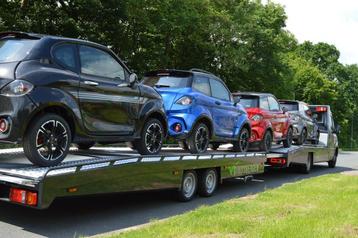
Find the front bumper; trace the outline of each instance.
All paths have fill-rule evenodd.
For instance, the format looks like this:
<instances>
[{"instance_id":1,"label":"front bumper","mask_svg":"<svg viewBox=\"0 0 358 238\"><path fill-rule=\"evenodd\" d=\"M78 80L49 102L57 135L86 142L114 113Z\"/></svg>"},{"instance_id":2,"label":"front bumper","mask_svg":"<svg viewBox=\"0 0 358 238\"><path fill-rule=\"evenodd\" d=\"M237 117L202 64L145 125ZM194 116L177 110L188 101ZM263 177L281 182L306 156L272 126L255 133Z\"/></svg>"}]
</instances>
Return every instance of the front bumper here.
<instances>
[{"instance_id":1,"label":"front bumper","mask_svg":"<svg viewBox=\"0 0 358 238\"><path fill-rule=\"evenodd\" d=\"M10 122L10 127L8 131L4 133L0 133L0 142L9 143L17 143L21 142L24 133L26 128L27 123L30 118L31 113L35 110L36 106L28 96L28 95L17 97L9 97L0 95L0 118L5 118Z\"/></svg>"}]
</instances>

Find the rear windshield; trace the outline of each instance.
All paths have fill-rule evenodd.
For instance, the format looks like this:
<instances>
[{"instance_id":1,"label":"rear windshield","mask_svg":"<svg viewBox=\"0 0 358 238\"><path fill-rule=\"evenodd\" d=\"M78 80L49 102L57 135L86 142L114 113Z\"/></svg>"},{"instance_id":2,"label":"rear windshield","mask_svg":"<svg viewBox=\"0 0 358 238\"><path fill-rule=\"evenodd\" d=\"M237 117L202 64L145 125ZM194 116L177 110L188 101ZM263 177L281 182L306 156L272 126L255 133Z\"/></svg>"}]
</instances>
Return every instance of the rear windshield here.
<instances>
[{"instance_id":1,"label":"rear windshield","mask_svg":"<svg viewBox=\"0 0 358 238\"><path fill-rule=\"evenodd\" d=\"M19 61L23 60L29 53L32 48L37 41L38 40L26 39L10 38L12 39L0 39L0 63Z\"/></svg>"},{"instance_id":2,"label":"rear windshield","mask_svg":"<svg viewBox=\"0 0 358 238\"><path fill-rule=\"evenodd\" d=\"M281 108L285 107L288 111L299 111L299 108L298 103L294 102L280 102Z\"/></svg>"},{"instance_id":3,"label":"rear windshield","mask_svg":"<svg viewBox=\"0 0 358 238\"><path fill-rule=\"evenodd\" d=\"M189 87L190 77L184 77L164 76L152 76L150 77L145 77L142 83L149 86L154 87L160 88L161 87L166 88L164 87L171 88L180 88Z\"/></svg>"},{"instance_id":4,"label":"rear windshield","mask_svg":"<svg viewBox=\"0 0 358 238\"><path fill-rule=\"evenodd\" d=\"M240 104L245 108L258 108L259 106L259 98L255 96L239 96L240 98Z\"/></svg>"}]
</instances>

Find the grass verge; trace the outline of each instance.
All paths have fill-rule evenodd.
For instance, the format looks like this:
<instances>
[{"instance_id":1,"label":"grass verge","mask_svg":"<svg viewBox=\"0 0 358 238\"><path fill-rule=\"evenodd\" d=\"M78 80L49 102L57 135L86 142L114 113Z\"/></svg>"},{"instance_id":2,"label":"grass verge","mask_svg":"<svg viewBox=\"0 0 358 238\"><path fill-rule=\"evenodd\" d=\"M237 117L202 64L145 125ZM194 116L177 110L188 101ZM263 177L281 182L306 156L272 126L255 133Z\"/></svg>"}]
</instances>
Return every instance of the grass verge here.
<instances>
[{"instance_id":1,"label":"grass verge","mask_svg":"<svg viewBox=\"0 0 358 238\"><path fill-rule=\"evenodd\" d=\"M309 179L286 185L276 189L266 191L255 196L251 196L229 200L213 206L204 206L185 214L173 217L164 221L154 221L149 225L136 230L112 235L107 238L132 237L137 238L150 237L160 238L165 237L217 238L267 237L358 237L358 176L353 176L338 174L334 174Z\"/></svg>"}]
</instances>

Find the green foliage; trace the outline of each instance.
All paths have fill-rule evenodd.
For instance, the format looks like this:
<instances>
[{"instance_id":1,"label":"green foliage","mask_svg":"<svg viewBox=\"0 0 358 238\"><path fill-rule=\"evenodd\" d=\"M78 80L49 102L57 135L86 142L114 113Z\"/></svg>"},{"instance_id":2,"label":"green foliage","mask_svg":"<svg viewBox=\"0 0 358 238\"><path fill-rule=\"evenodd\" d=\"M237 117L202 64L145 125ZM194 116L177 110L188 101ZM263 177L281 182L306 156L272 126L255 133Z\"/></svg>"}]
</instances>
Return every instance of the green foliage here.
<instances>
[{"instance_id":1,"label":"green foliage","mask_svg":"<svg viewBox=\"0 0 358 238\"><path fill-rule=\"evenodd\" d=\"M324 43L313 44L309 41L299 45L294 36L285 29L286 15L282 6L271 2L263 4L258 0L150 0L11 0L3 0L0 5L0 31L16 30L80 38L97 42L111 47L113 51L121 56L135 72L141 76L147 71L162 68L176 68L180 69L201 68L212 72L225 80L232 91L255 91L270 92L281 98L301 100L316 104L331 104L334 111L336 120L342 127L341 141L345 147L350 144L351 132L352 115L357 114L358 92L358 69L356 65L346 66L338 62L340 53L334 46Z\"/></svg>"}]
</instances>

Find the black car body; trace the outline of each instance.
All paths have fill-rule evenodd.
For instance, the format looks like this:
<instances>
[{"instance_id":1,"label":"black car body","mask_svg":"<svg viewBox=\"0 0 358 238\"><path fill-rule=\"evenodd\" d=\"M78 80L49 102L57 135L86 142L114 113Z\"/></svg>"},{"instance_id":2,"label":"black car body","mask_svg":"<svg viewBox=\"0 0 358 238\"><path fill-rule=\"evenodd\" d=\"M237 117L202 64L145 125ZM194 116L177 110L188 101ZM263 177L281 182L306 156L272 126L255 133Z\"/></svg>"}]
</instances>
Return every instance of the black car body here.
<instances>
[{"instance_id":1,"label":"black car body","mask_svg":"<svg viewBox=\"0 0 358 238\"><path fill-rule=\"evenodd\" d=\"M312 116L312 112L307 103L301 101L291 100L279 100L280 105L288 110L289 114L294 130L293 138L296 144L304 144L307 140L313 142L318 142L319 138L319 129L317 124Z\"/></svg>"},{"instance_id":2,"label":"black car body","mask_svg":"<svg viewBox=\"0 0 358 238\"><path fill-rule=\"evenodd\" d=\"M109 143L133 141L135 147L145 154L152 154L142 146L141 140L155 141L151 138L144 138L143 129L150 118L155 120L159 127L154 134L157 138L166 136L167 125L162 98L153 88L137 83L136 77L120 59L110 50L102 45L82 40L35 34L12 32L0 33L0 142L23 143L25 152L31 161L40 165L53 165L59 163L62 158L58 160L36 160L34 154L29 154L29 147L33 146L32 142L28 142L32 129L40 119L47 115L56 115L65 121L60 120L60 130L70 129L68 144L72 142L77 144L82 148L89 148L94 142ZM44 135L41 140L56 142L56 138L50 138L49 130L45 130ZM56 149L56 143L54 148L45 145L49 150ZM67 146L64 151L59 153L66 153ZM157 148L154 152L158 152Z\"/></svg>"}]
</instances>

